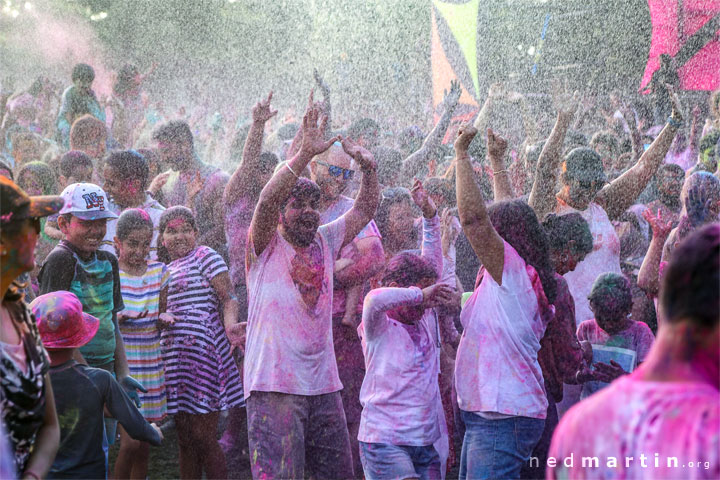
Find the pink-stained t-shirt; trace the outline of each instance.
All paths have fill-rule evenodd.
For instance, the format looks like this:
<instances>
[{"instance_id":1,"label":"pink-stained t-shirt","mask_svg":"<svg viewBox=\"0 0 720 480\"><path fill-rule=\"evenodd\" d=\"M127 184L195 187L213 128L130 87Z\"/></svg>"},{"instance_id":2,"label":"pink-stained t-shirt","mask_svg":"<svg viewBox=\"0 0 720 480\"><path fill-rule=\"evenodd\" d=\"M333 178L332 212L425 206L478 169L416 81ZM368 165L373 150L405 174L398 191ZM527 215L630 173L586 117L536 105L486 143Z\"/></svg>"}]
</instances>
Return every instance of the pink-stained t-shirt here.
<instances>
[{"instance_id":1,"label":"pink-stained t-shirt","mask_svg":"<svg viewBox=\"0 0 720 480\"><path fill-rule=\"evenodd\" d=\"M263 252L256 257L250 234L247 249L247 272L249 305L244 374L245 398L249 397L252 391L276 392L300 395L319 395L340 391L342 387L338 374L332 339L332 317L333 271L334 263L342 245L345 233L345 218L341 217L335 221L319 227L313 242L302 256L277 232Z\"/></svg>"},{"instance_id":2,"label":"pink-stained t-shirt","mask_svg":"<svg viewBox=\"0 0 720 480\"><path fill-rule=\"evenodd\" d=\"M646 358L654 342L655 338L650 328L644 322L638 321L633 322L631 326L624 330L613 335L610 335L601 328L600 328L595 319L582 322L578 328L577 335L578 341L587 341L591 344L622 348L636 352L637 364L642 363Z\"/></svg>"},{"instance_id":3,"label":"pink-stained t-shirt","mask_svg":"<svg viewBox=\"0 0 720 480\"><path fill-rule=\"evenodd\" d=\"M372 290L365 298L362 322L358 330L361 337L366 366L366 373L360 393L360 401L363 407L358 436L358 440L368 443L420 446L432 445L440 436L440 419L442 412L438 380L439 370L439 341L437 317L433 310L427 310L421 319L414 325L406 325L387 316L386 312L400 306L419 306L423 299L422 291L416 287L405 288L383 288Z\"/></svg>"},{"instance_id":4,"label":"pink-stained t-shirt","mask_svg":"<svg viewBox=\"0 0 720 480\"><path fill-rule=\"evenodd\" d=\"M459 407L468 412L480 412L545 419L548 404L542 374L537 355L547 324L551 317L542 311L531 273L538 276L509 243L504 242L504 266L501 286L488 274L483 275L481 282L466 303L461 314L461 321L464 329L458 349L455 368L455 381Z\"/></svg>"},{"instance_id":5,"label":"pink-stained t-shirt","mask_svg":"<svg viewBox=\"0 0 720 480\"><path fill-rule=\"evenodd\" d=\"M588 254L583 261L579 262L574 271L568 272L564 276L575 302L576 316L576 326L586 320L593 319L594 315L590 309L588 297L595 281L600 274L609 272L621 274L620 263L620 241L612 224L609 219L607 214L601 206L595 203L590 203L587 209L580 211L573 208L558 199L557 214L578 213L587 221L593 238L593 251Z\"/></svg>"},{"instance_id":6,"label":"pink-stained t-shirt","mask_svg":"<svg viewBox=\"0 0 720 480\"><path fill-rule=\"evenodd\" d=\"M690 382L652 382L640 380L637 373L621 377L606 388L571 408L562 418L553 436L549 457L555 460L556 466L547 468L547 479L680 479L687 480L720 478L720 392L709 384Z\"/></svg>"}]
</instances>

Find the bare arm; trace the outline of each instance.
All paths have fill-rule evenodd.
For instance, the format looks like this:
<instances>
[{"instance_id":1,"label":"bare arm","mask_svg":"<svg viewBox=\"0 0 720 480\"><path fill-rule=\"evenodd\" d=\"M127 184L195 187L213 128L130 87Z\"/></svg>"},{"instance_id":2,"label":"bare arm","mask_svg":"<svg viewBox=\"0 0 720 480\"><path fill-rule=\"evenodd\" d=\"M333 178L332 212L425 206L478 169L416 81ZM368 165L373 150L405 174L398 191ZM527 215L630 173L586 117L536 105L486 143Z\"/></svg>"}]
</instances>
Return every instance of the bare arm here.
<instances>
[{"instance_id":1,"label":"bare arm","mask_svg":"<svg viewBox=\"0 0 720 480\"><path fill-rule=\"evenodd\" d=\"M259 161L262 148L264 129L266 122L277 114L277 110L272 110L270 104L272 98L273 92L271 91L266 99L258 102L252 109L252 123L244 146L242 160L230 179L224 190L224 203L232 202L247 192L248 183L253 181L259 168Z\"/></svg>"},{"instance_id":2,"label":"bare arm","mask_svg":"<svg viewBox=\"0 0 720 480\"><path fill-rule=\"evenodd\" d=\"M360 189L352 208L344 214L345 222L345 235L343 243L343 247L352 241L357 235L374 217L379 201L380 194L379 185L377 178L376 165L373 155L368 151L355 143L349 139L342 139L342 146L345 152L352 157L359 166L362 172L362 181Z\"/></svg>"},{"instance_id":3,"label":"bare arm","mask_svg":"<svg viewBox=\"0 0 720 480\"><path fill-rule=\"evenodd\" d=\"M407 183L415 176L428 164L428 160L431 154L436 150L445 134L449 125L454 111L457 105L461 92L461 88L459 82L452 81L451 90L446 96L443 102L445 108L443 114L438 122L425 139L420 149L410 155L403 161L402 172L402 177Z\"/></svg>"},{"instance_id":4,"label":"bare arm","mask_svg":"<svg viewBox=\"0 0 720 480\"><path fill-rule=\"evenodd\" d=\"M298 175L303 171L314 156L327 150L338 138L323 140L322 132L327 119L313 103L313 99L311 94L308 107L303 118L303 136L302 145L298 153L286 163L286 168L281 168L271 179L261 192L259 201L254 212L250 227L250 234L255 254L260 255L265 249L275 234L281 207L288 198L298 179ZM350 238L350 241L372 217L374 210L367 219ZM349 228L346 223L346 239ZM376 184L378 178L372 175ZM363 185L368 181L364 178Z\"/></svg>"},{"instance_id":5,"label":"bare arm","mask_svg":"<svg viewBox=\"0 0 720 480\"><path fill-rule=\"evenodd\" d=\"M442 240L441 228L436 205L432 199L427 193L419 180L415 180L411 193L414 203L419 207L423 214L422 227L423 225L421 252L421 257L431 262L438 276L438 281L440 281L443 273L443 263Z\"/></svg>"},{"instance_id":6,"label":"bare arm","mask_svg":"<svg viewBox=\"0 0 720 480\"><path fill-rule=\"evenodd\" d=\"M328 119L324 132L325 138L331 137L332 119L332 111L329 86L319 73L317 69L314 69L314 78L317 85L323 95L323 100L322 104L324 113Z\"/></svg>"},{"instance_id":7,"label":"bare arm","mask_svg":"<svg viewBox=\"0 0 720 480\"><path fill-rule=\"evenodd\" d=\"M602 188L595 197L595 201L605 209L610 219L615 219L629 208L645 188L663 161L670 147L678 129L668 123L646 151L642 155L635 165L611 183ZM678 122L682 122L679 100L674 92L669 95L673 104L672 118Z\"/></svg>"},{"instance_id":8,"label":"bare arm","mask_svg":"<svg viewBox=\"0 0 720 480\"><path fill-rule=\"evenodd\" d=\"M385 261L384 251L379 237L374 236L360 239L356 242L357 254L356 260L340 270L335 270L334 277L336 285L347 287L360 284L377 273L384 267Z\"/></svg>"},{"instance_id":9,"label":"bare arm","mask_svg":"<svg viewBox=\"0 0 720 480\"><path fill-rule=\"evenodd\" d=\"M233 347L238 347L243 348L245 343L244 330L244 326L239 324L239 305L234 293L233 287L228 273L224 272L215 276L210 282L219 300L222 310L222 318L227 337Z\"/></svg>"},{"instance_id":10,"label":"bare arm","mask_svg":"<svg viewBox=\"0 0 720 480\"><path fill-rule=\"evenodd\" d=\"M488 156L493 172L493 179L494 199L496 202L510 200L514 198L513 190L510 182L510 178L508 168L505 164L504 158L507 147L507 141L489 128L487 130Z\"/></svg>"},{"instance_id":11,"label":"bare arm","mask_svg":"<svg viewBox=\"0 0 720 480\"><path fill-rule=\"evenodd\" d=\"M459 136L455 143L456 159L456 193L459 217L464 232L477 256L488 272L498 284L502 284L502 276L504 265L504 242L494 229L487 212L482 194L474 179L474 174L467 151L468 146L478 131L473 127L464 125L458 132Z\"/></svg>"},{"instance_id":12,"label":"bare arm","mask_svg":"<svg viewBox=\"0 0 720 480\"><path fill-rule=\"evenodd\" d=\"M45 391L45 412L42 426L40 428L36 437L32 452L21 478L25 479L36 478L45 478L55 458L55 455L58 449L60 440L60 431L50 376L47 373L44 377ZM31 472L34 476L27 473L25 472Z\"/></svg>"},{"instance_id":13,"label":"bare arm","mask_svg":"<svg viewBox=\"0 0 720 480\"><path fill-rule=\"evenodd\" d=\"M565 137L577 108L579 94L576 92L572 99L565 98L561 102L556 122L550 135L545 144L538 160L535 178L530 194L528 202L535 212L539 220L543 219L547 214L554 210L556 204L555 191L558 174L562 160L562 149Z\"/></svg>"},{"instance_id":14,"label":"bare arm","mask_svg":"<svg viewBox=\"0 0 720 480\"><path fill-rule=\"evenodd\" d=\"M647 220L650 225L652 232L652 238L647 252L644 258L638 274L638 286L647 293L656 297L659 292L659 269L662 257L664 245L672 229L672 221L665 222L662 216L662 211L659 209L655 216L648 208L643 213L643 217Z\"/></svg>"}]
</instances>

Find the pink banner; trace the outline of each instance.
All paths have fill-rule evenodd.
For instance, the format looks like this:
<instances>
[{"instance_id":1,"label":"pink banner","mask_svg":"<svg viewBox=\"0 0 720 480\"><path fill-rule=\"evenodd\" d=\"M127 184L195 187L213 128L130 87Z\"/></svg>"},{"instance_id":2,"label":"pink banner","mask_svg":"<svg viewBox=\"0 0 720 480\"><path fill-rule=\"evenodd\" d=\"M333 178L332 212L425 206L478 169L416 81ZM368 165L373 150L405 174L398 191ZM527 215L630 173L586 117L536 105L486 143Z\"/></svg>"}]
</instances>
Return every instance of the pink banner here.
<instances>
[{"instance_id":1,"label":"pink banner","mask_svg":"<svg viewBox=\"0 0 720 480\"><path fill-rule=\"evenodd\" d=\"M650 82L652 75L659 66L659 55L665 53L675 56L688 39L720 11L720 0L685 0L681 3L676 0L648 0L652 25L652 40L645 72L641 84L641 90ZM716 32L713 38L678 70L681 88L685 90L713 90L720 89L720 34ZM679 11L679 4L683 4L682 11Z\"/></svg>"}]
</instances>

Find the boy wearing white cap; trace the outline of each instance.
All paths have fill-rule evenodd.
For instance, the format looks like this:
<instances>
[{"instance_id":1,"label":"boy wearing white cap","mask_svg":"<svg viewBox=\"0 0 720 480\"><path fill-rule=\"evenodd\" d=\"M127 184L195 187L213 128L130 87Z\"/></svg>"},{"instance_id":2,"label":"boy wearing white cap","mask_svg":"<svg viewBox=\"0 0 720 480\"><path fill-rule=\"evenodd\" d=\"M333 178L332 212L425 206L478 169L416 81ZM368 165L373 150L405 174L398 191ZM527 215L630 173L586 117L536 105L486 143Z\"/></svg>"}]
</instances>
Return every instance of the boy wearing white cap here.
<instances>
[{"instance_id":1,"label":"boy wearing white cap","mask_svg":"<svg viewBox=\"0 0 720 480\"><path fill-rule=\"evenodd\" d=\"M76 183L67 186L61 194L65 203L58 216L58 225L65 237L48 255L39 274L40 295L60 290L72 292L80 301L85 312L99 318L99 330L79 351L89 366L103 369L115 374L118 381L137 404L139 400L135 389L144 390L142 386L130 376L122 337L118 328L116 314L124 309L117 258L111 253L99 250L106 231L106 221L118 217L108 209L108 198L103 189L96 185L88 183ZM111 444L114 439L112 425L108 422L108 440Z\"/></svg>"},{"instance_id":2,"label":"boy wearing white cap","mask_svg":"<svg viewBox=\"0 0 720 480\"><path fill-rule=\"evenodd\" d=\"M30 306L36 317L39 332L50 358L50 374L61 431L61 444L47 478L105 478L107 470L105 454L103 450L103 416L104 407L120 422L131 437L159 446L163 438L160 428L147 422L111 374L102 369L92 368L78 363L72 358L77 349L87 344L97 333L100 321L93 316L83 312L82 304L74 294L66 291L57 291L37 297Z\"/></svg>"}]
</instances>

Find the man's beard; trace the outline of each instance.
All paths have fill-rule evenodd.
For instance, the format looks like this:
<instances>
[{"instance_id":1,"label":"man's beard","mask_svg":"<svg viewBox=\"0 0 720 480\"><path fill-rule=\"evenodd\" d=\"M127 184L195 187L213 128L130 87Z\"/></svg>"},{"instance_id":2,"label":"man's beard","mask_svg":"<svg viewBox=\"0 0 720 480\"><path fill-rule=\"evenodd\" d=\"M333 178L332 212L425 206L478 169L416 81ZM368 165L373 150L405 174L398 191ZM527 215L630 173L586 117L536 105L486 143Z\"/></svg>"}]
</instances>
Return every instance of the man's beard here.
<instances>
[{"instance_id":1,"label":"man's beard","mask_svg":"<svg viewBox=\"0 0 720 480\"><path fill-rule=\"evenodd\" d=\"M285 216L283 214L281 217L284 230L293 244L304 248L309 246L313 242L319 226L319 216L313 219L311 219L306 216L300 218L295 221L294 225L290 225L286 220ZM303 222L314 222L314 228L303 228Z\"/></svg>"}]
</instances>

